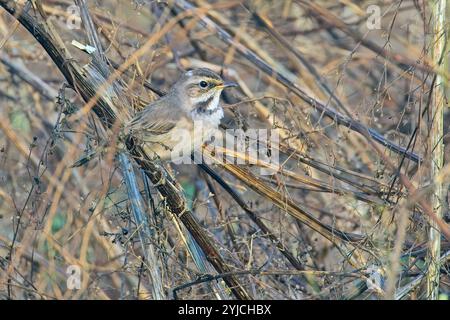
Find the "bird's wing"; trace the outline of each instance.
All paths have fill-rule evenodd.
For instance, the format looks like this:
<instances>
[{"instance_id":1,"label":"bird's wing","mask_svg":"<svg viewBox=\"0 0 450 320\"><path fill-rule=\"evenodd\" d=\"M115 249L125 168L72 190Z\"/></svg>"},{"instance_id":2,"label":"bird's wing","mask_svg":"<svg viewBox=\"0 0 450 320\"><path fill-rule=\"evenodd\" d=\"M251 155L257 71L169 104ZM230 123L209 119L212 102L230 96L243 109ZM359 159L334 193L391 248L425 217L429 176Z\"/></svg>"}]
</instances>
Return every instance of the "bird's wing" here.
<instances>
[{"instance_id":1,"label":"bird's wing","mask_svg":"<svg viewBox=\"0 0 450 320\"><path fill-rule=\"evenodd\" d=\"M127 126L130 131L138 135L142 136L144 141L157 141L161 139L159 136L167 134L171 130L176 127L177 124L184 115L180 112L174 112L174 110L163 103L149 105L147 108L137 113L133 119L129 122ZM154 136L154 139L151 137Z\"/></svg>"}]
</instances>

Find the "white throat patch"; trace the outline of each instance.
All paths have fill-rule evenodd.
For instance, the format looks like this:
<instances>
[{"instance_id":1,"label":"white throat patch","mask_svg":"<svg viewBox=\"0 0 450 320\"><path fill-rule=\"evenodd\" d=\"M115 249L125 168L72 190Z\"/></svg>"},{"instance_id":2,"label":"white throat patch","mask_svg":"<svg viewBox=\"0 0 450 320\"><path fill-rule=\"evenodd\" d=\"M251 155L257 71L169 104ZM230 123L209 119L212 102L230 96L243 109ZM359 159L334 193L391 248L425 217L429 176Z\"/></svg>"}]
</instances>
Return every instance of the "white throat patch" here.
<instances>
[{"instance_id":1,"label":"white throat patch","mask_svg":"<svg viewBox=\"0 0 450 320\"><path fill-rule=\"evenodd\" d=\"M219 92L216 92L212 100L208 106L207 108L208 110L212 110L216 109L219 105L220 99L221 91L217 91Z\"/></svg>"},{"instance_id":2,"label":"white throat patch","mask_svg":"<svg viewBox=\"0 0 450 320\"><path fill-rule=\"evenodd\" d=\"M219 91L215 93L213 98L202 113L197 110L192 111L192 116L194 121L201 121L205 123L209 126L218 127L222 118L223 118L224 114L223 108L220 105L220 96L221 92ZM206 102L210 97L203 98L198 98L198 102Z\"/></svg>"}]
</instances>

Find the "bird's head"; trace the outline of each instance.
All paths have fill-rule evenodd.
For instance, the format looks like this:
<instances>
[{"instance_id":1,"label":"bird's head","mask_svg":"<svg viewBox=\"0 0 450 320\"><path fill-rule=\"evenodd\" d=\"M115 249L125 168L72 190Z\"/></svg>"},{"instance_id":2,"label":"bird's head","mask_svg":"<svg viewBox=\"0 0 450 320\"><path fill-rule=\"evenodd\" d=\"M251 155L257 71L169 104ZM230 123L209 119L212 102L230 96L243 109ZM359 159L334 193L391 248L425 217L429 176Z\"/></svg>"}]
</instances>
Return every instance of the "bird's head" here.
<instances>
[{"instance_id":1,"label":"bird's head","mask_svg":"<svg viewBox=\"0 0 450 320\"><path fill-rule=\"evenodd\" d=\"M223 89L237 86L237 84L233 82L227 82L223 80L221 76L210 70L205 68L201 68L188 71L178 80L172 88L174 94L176 94L179 100L183 103L184 107L190 109L187 111L198 111L196 112L212 111L218 108L221 93Z\"/></svg>"}]
</instances>

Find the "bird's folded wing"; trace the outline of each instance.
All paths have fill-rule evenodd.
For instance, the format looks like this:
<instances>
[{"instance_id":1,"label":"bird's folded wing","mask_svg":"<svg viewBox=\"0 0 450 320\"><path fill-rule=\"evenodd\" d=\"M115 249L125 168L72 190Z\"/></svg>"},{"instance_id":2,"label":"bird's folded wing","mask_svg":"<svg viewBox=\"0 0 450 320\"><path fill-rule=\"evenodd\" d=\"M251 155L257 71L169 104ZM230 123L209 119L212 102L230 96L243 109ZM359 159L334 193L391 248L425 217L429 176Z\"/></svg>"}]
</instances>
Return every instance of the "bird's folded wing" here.
<instances>
[{"instance_id":1,"label":"bird's folded wing","mask_svg":"<svg viewBox=\"0 0 450 320\"><path fill-rule=\"evenodd\" d=\"M173 108L168 108L164 105L160 107L159 105L152 106L150 105L145 109L137 113L133 119L128 123L127 128L134 134L141 136L144 141L158 141L161 139L161 135L167 135L172 129L176 127L183 115L179 112L174 112Z\"/></svg>"}]
</instances>

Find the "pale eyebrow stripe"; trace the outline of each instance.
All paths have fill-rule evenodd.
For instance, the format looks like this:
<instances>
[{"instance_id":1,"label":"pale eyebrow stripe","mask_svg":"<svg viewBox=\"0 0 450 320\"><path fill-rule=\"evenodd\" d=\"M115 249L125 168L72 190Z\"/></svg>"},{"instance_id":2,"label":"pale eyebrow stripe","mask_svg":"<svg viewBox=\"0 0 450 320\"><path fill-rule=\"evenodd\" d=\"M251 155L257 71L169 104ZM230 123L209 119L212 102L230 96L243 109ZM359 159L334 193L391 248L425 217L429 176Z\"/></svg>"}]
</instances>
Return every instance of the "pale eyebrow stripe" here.
<instances>
[{"instance_id":1,"label":"pale eyebrow stripe","mask_svg":"<svg viewBox=\"0 0 450 320\"><path fill-rule=\"evenodd\" d=\"M200 81L204 80L208 82L215 84L213 85L218 85L222 84L222 81L214 78L208 78L196 77L196 78L192 80L192 82L187 86L190 88L191 88L198 85L200 82Z\"/></svg>"}]
</instances>

